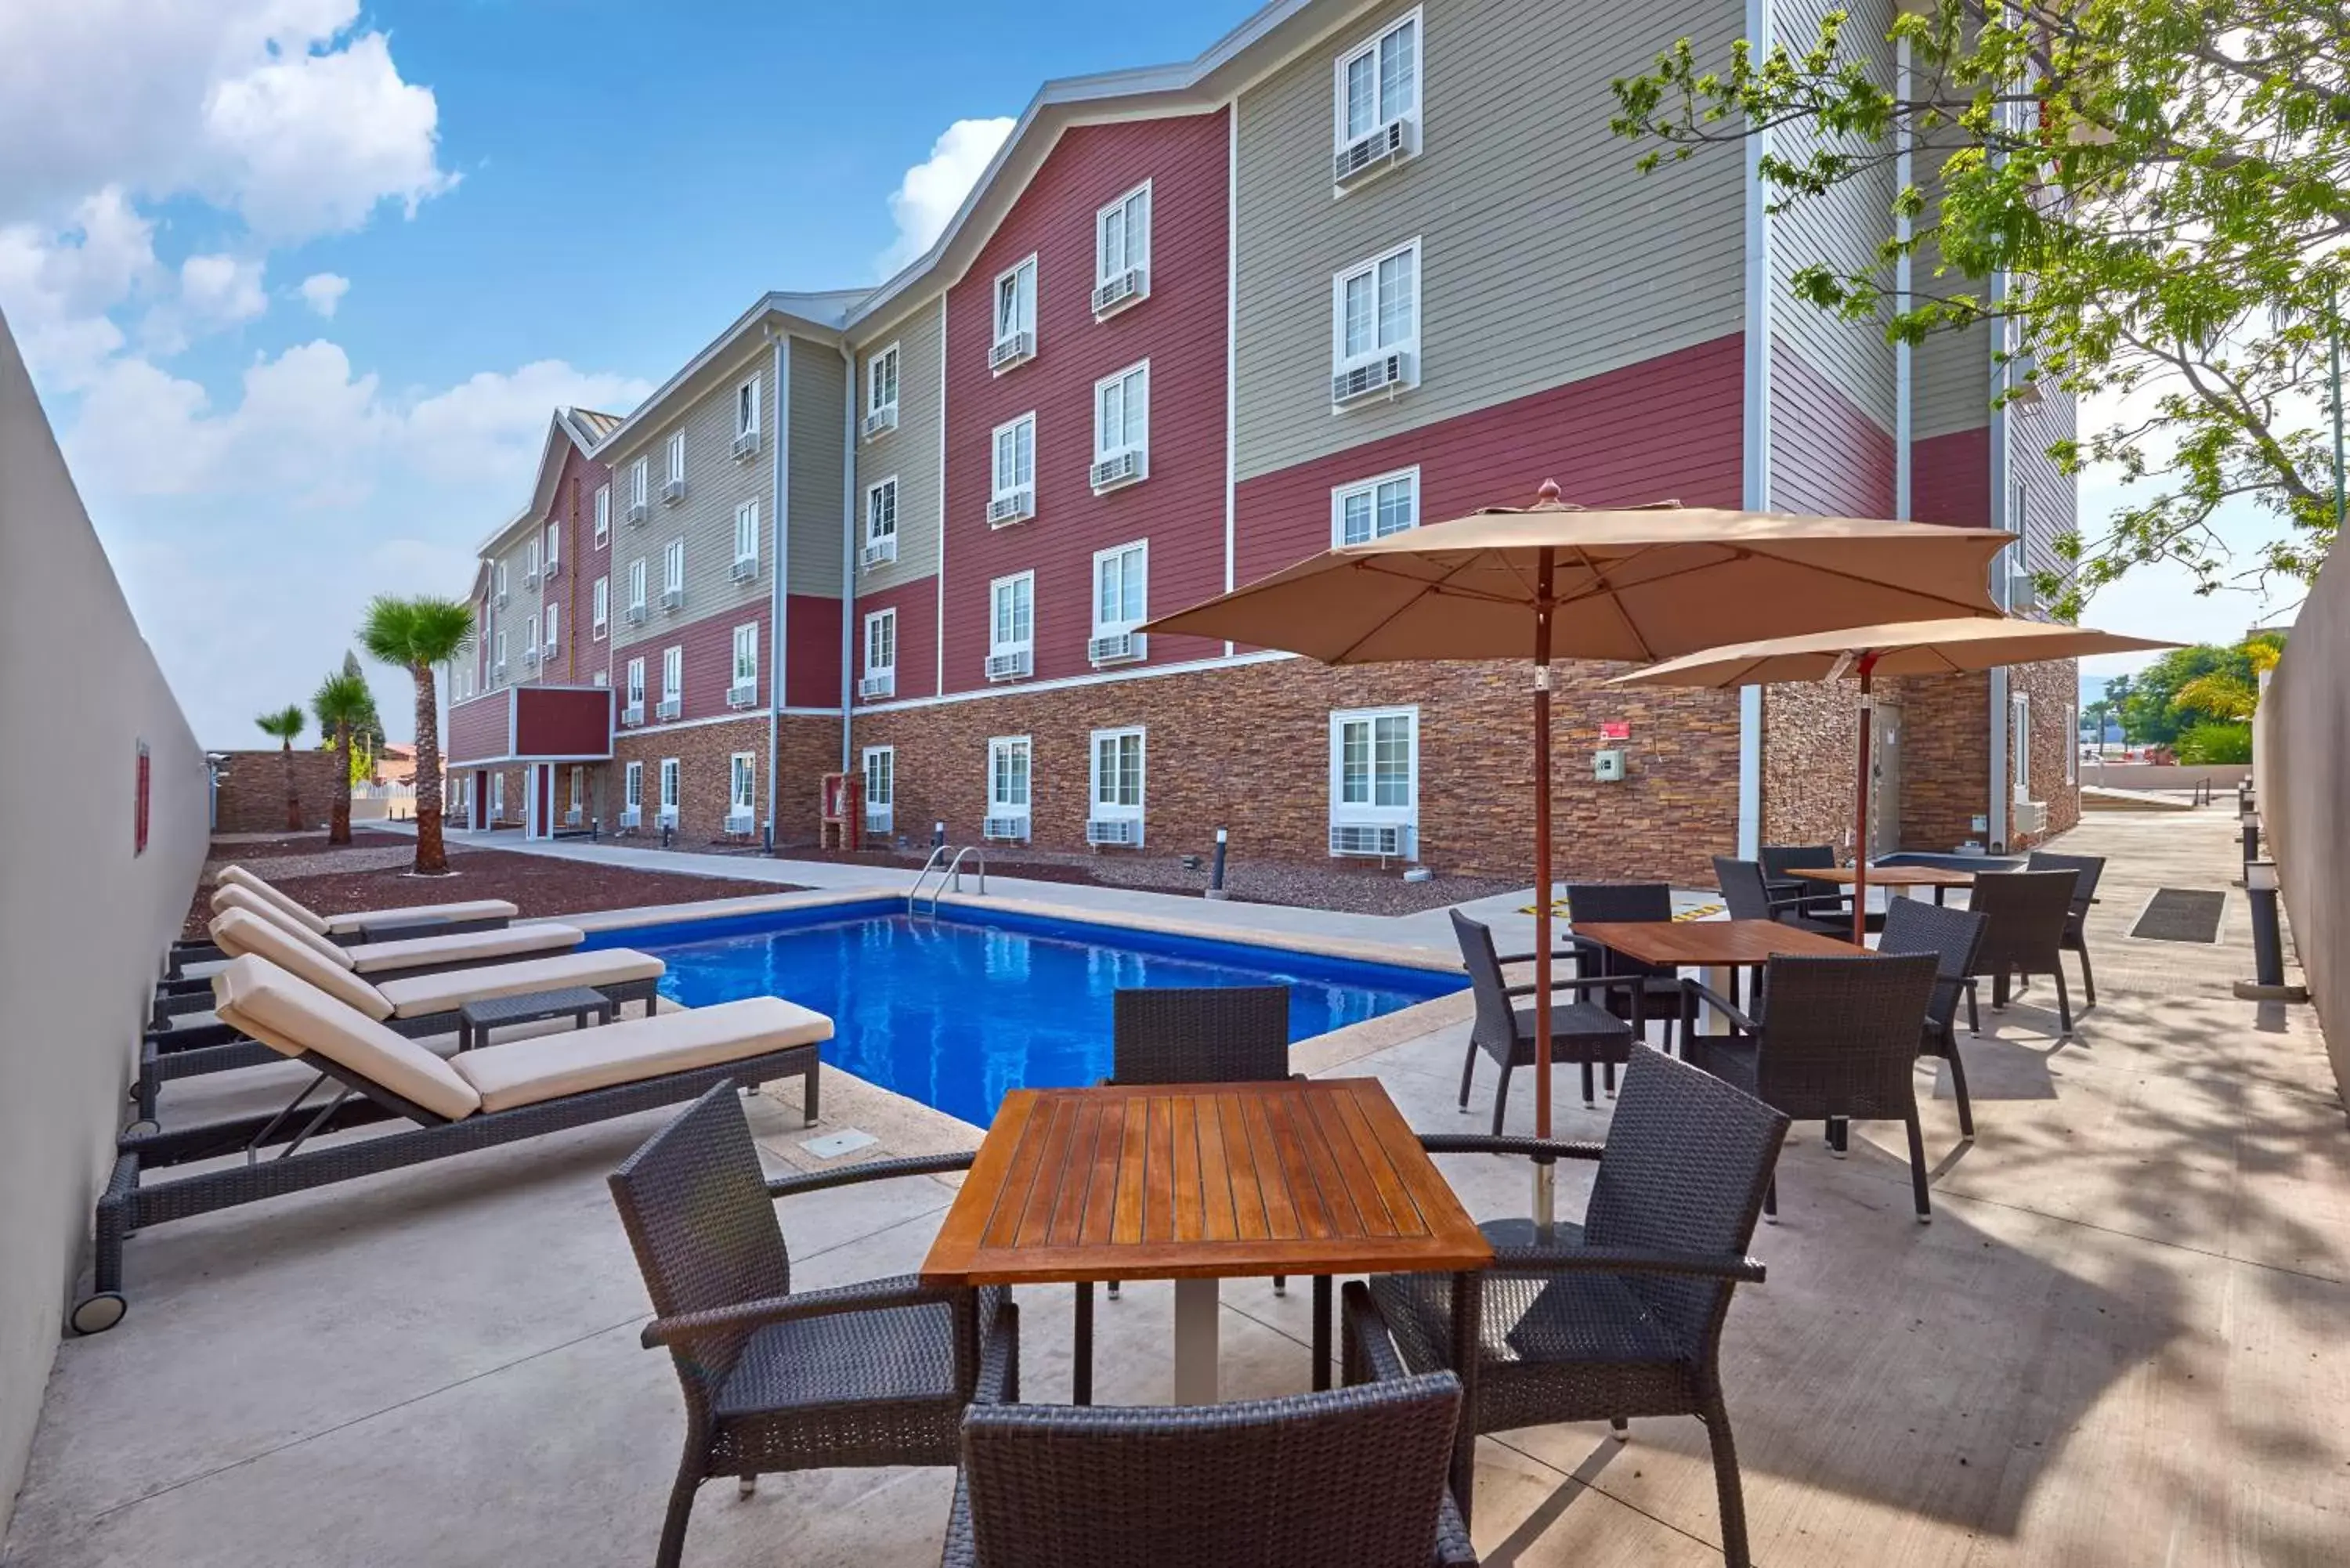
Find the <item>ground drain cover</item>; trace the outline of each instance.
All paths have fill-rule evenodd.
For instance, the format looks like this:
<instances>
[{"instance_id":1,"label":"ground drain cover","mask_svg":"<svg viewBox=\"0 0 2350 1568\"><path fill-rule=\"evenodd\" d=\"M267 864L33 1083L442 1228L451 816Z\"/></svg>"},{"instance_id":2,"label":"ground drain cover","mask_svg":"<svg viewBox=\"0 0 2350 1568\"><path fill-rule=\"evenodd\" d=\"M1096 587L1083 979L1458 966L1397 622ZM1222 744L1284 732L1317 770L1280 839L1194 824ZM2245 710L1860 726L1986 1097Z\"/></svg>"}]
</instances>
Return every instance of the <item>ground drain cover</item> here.
<instances>
[{"instance_id":1,"label":"ground drain cover","mask_svg":"<svg viewBox=\"0 0 2350 1568\"><path fill-rule=\"evenodd\" d=\"M2130 934L2133 938L2209 944L2217 941L2227 895L2220 891L2161 888L2153 896Z\"/></svg>"},{"instance_id":2,"label":"ground drain cover","mask_svg":"<svg viewBox=\"0 0 2350 1568\"><path fill-rule=\"evenodd\" d=\"M847 1129L802 1140L799 1146L811 1154L822 1158L831 1158L874 1145L878 1140L874 1135L855 1129Z\"/></svg>"}]
</instances>

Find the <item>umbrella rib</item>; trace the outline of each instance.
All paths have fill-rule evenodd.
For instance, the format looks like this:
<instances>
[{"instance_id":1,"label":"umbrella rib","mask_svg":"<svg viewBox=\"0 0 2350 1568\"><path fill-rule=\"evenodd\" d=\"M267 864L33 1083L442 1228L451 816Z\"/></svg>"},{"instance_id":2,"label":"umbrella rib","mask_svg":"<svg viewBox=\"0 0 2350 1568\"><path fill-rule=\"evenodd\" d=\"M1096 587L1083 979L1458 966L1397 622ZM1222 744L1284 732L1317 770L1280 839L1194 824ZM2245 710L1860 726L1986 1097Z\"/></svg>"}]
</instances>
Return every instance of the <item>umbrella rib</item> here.
<instances>
[{"instance_id":1,"label":"umbrella rib","mask_svg":"<svg viewBox=\"0 0 2350 1568\"><path fill-rule=\"evenodd\" d=\"M1575 547L1575 559L1590 576L1591 588L1559 601L1559 608L1596 597L1604 591L1607 601L1645 661L1653 662L1658 656L1622 602L1620 592L1609 579L1609 569L1593 561L1586 548ZM1626 557L1619 565L1627 566L1657 546L1642 546ZM1669 573L1649 581L1661 581L1672 575Z\"/></svg>"},{"instance_id":2,"label":"umbrella rib","mask_svg":"<svg viewBox=\"0 0 2350 1568\"><path fill-rule=\"evenodd\" d=\"M1416 599L1409 597L1339 650L1336 658L1323 661L1333 664L1345 662L1358 649L1408 610ZM1419 585L1423 595L1445 592L1451 577L1473 564L1474 556L1448 570L1443 576L1432 582L1422 582ZM1494 596L1468 594L1461 596L1487 598ZM1400 574L1388 574L1409 581L1415 581ZM1504 598L1494 602L1511 603ZM1378 570L1367 565L1365 569Z\"/></svg>"}]
</instances>

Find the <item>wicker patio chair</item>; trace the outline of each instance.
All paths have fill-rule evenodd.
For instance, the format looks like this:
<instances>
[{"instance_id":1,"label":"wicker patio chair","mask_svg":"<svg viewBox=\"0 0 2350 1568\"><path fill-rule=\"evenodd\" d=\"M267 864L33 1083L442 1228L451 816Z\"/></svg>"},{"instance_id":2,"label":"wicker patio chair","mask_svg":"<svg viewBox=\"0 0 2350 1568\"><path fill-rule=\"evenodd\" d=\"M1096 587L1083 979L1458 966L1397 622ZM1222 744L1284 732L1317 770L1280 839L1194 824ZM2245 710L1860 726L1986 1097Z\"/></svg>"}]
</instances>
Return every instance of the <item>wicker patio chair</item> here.
<instances>
[{"instance_id":1,"label":"wicker patio chair","mask_svg":"<svg viewBox=\"0 0 2350 1568\"><path fill-rule=\"evenodd\" d=\"M943 1568L1166 1568L1172 1564L1282 1564L1289 1568L1472 1568L1478 1559L1445 1487L1462 1395L1460 1381L1450 1373L1411 1377L1397 1366L1395 1378L1333 1391L1191 1407L974 1407L962 1422L962 1468L948 1526Z\"/></svg>"},{"instance_id":2,"label":"wicker patio chair","mask_svg":"<svg viewBox=\"0 0 2350 1568\"><path fill-rule=\"evenodd\" d=\"M2073 1019L2061 957L2065 931L2072 919L2080 879L2073 869L2000 873L1976 877L1968 906L1990 920L1973 972L1992 979L1992 1007L2003 1008L2008 1002L2012 980L2052 975L2056 989L2062 1033L2072 1033ZM1970 1030L1979 1032L1979 1018L1970 992Z\"/></svg>"},{"instance_id":3,"label":"wicker patio chair","mask_svg":"<svg viewBox=\"0 0 2350 1568\"><path fill-rule=\"evenodd\" d=\"M1295 1075L1289 1071L1289 987L1146 987L1119 989L1113 996L1113 1070L1103 1085L1232 1083L1276 1081ZM1094 1301L1091 1282L1076 1284L1073 1399L1079 1406L1091 1404ZM1328 1386L1330 1281L1323 1276L1315 1280L1315 1386ZM1275 1293L1285 1294L1286 1276L1274 1277ZM1119 1295L1118 1281L1107 1283L1112 1299Z\"/></svg>"},{"instance_id":4,"label":"wicker patio chair","mask_svg":"<svg viewBox=\"0 0 2350 1568\"><path fill-rule=\"evenodd\" d=\"M1496 952L1490 928L1453 909L1451 918L1472 988L1475 1010L1466 1054L1460 1096L1461 1108L1467 1110L1479 1051L1496 1060L1501 1071L1492 1116L1492 1130L1497 1136L1503 1127L1510 1079L1514 1067L1536 1062L1535 1010L1513 1000L1534 993L1535 984L1510 985L1502 971L1504 964L1530 961L1532 954L1502 956ZM1617 1065L1626 1061L1633 1041L1632 1026L1598 1003L1578 1000L1554 1002L1551 1025L1553 1062L1580 1064L1585 1104L1596 1106L1595 1064ZM1628 1001L1638 982L1618 975L1553 976L1553 991L1616 992Z\"/></svg>"},{"instance_id":5,"label":"wicker patio chair","mask_svg":"<svg viewBox=\"0 0 2350 1568\"><path fill-rule=\"evenodd\" d=\"M2073 856L2036 851L2030 854L2024 869L2034 872L2071 870L2076 877L2074 895L2060 948L2074 952L2080 960L2085 994L2085 1009L2095 1006L2096 997L2090 955L2085 944L2085 921L2091 906L2096 902L2096 891L2106 861L2101 857Z\"/></svg>"},{"instance_id":6,"label":"wicker patio chair","mask_svg":"<svg viewBox=\"0 0 2350 1568\"><path fill-rule=\"evenodd\" d=\"M706 1478L737 1476L746 1495L761 1473L816 1469L957 1463L961 1418L971 1405L1017 1399L1017 1314L1007 1290L929 1287L911 1275L795 1293L774 1199L879 1179L968 1169L972 1154L891 1160L772 1180L764 1178L737 1092L723 1085L711 1090L629 1158L608 1181L658 1316L642 1331L643 1345L669 1348L686 1401L687 1434L655 1561L662 1568L679 1563L696 1492Z\"/></svg>"},{"instance_id":7,"label":"wicker patio chair","mask_svg":"<svg viewBox=\"0 0 2350 1568\"><path fill-rule=\"evenodd\" d=\"M1690 1038L1687 1059L1794 1119L1828 1121L1835 1147L1841 1152L1849 1120L1901 1120L1907 1128L1914 1200L1920 1221L1931 1219L1921 1133L1912 1073L1937 981L1937 957L1922 954L1813 958L1775 957L1765 966L1752 1018L1697 981L1684 981L1691 994L1721 1010L1733 1033ZM1764 1214L1776 1215L1774 1181L1764 1194Z\"/></svg>"},{"instance_id":8,"label":"wicker patio chair","mask_svg":"<svg viewBox=\"0 0 2350 1568\"><path fill-rule=\"evenodd\" d=\"M1816 883L1787 875L1795 868L1835 867L1841 862L1834 844L1794 846L1762 846L1758 857L1773 900L1781 904L1792 902L1800 913L1825 918L1834 916L1841 897ZM1848 927L1848 905L1846 919Z\"/></svg>"},{"instance_id":9,"label":"wicker patio chair","mask_svg":"<svg viewBox=\"0 0 2350 1568\"><path fill-rule=\"evenodd\" d=\"M1690 1414L1704 1422L1711 1445L1726 1560L1735 1568L1750 1563L1739 1470L1718 1364L1721 1329L1735 1284L1763 1281L1763 1266L1747 1255L1760 1205L1788 1124L1787 1117L1710 1075L1644 1046L1632 1053L1605 1147L1513 1137L1425 1136L1430 1153L1488 1153L1598 1162L1582 1225L1560 1222L1545 1241L1524 1220L1487 1223L1497 1258L1484 1279L1478 1365L1462 1372L1469 1391L1466 1418L1476 1435L1559 1422L1607 1419L1622 1440L1630 1417ZM1450 1275L1374 1275L1364 1296L1349 1285L1344 1337L1349 1376L1358 1376L1388 1328L1406 1365L1421 1372L1450 1366L1452 1343Z\"/></svg>"},{"instance_id":10,"label":"wicker patio chair","mask_svg":"<svg viewBox=\"0 0 2350 1568\"><path fill-rule=\"evenodd\" d=\"M1851 895L1828 894L1823 909L1822 896L1800 894L1785 899L1772 895L1762 862L1717 856L1712 859L1717 880L1731 919L1770 919L1801 929L1848 940L1852 932ZM1866 918L1865 930L1881 930L1885 916L1874 912Z\"/></svg>"},{"instance_id":11,"label":"wicker patio chair","mask_svg":"<svg viewBox=\"0 0 2350 1568\"><path fill-rule=\"evenodd\" d=\"M1979 911L1934 906L1910 898L1892 901L1877 950L1887 955L1930 953L1937 958L1937 977L1927 1015L1920 1053L1944 1060L1950 1066L1961 1133L1968 1137L1975 1136L1970 1095L1955 1029L1956 1011L1962 992L1971 998L1974 982L1972 974L1988 921Z\"/></svg>"},{"instance_id":12,"label":"wicker patio chair","mask_svg":"<svg viewBox=\"0 0 2350 1568\"><path fill-rule=\"evenodd\" d=\"M1678 971L1671 966L1646 965L1586 940L1570 936L1569 940L1578 952L1582 973L1621 977L1638 983L1623 991L1607 990L1599 1003L1632 1025L1636 1038L1646 1040L1646 1023L1652 1017L1662 1018L1664 1046L1669 1051L1681 1006ZM1571 885L1565 888L1572 919L1591 922L1671 922L1671 888L1665 883L1601 883ZM1611 1063L1605 1067L1607 1088L1615 1089L1615 1066Z\"/></svg>"}]
</instances>

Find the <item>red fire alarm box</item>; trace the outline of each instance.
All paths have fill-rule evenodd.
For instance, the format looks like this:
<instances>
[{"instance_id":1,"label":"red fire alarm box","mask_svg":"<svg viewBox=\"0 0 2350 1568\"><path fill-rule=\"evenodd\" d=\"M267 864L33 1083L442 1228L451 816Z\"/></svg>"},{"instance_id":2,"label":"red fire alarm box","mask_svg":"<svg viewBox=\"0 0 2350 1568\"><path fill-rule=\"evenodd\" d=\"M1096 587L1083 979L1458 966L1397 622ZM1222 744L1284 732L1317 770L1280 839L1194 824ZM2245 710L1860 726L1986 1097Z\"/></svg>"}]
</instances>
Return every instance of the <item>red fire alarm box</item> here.
<instances>
[{"instance_id":1,"label":"red fire alarm box","mask_svg":"<svg viewBox=\"0 0 2350 1568\"><path fill-rule=\"evenodd\" d=\"M861 775L855 773L825 774L822 784L820 846L854 850L860 848L863 824Z\"/></svg>"}]
</instances>

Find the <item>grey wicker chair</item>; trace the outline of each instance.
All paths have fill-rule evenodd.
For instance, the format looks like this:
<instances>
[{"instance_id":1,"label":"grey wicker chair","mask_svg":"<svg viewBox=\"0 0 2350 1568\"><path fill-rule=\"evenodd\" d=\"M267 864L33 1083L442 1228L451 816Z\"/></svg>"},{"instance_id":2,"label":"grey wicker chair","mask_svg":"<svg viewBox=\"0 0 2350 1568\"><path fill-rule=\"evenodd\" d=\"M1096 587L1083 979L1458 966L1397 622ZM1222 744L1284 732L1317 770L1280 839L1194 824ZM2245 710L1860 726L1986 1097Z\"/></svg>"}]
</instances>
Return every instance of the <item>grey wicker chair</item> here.
<instances>
[{"instance_id":1,"label":"grey wicker chair","mask_svg":"<svg viewBox=\"0 0 2350 1568\"><path fill-rule=\"evenodd\" d=\"M1840 895L1805 879L1787 875L1795 868L1835 867L1841 862L1834 844L1794 846L1762 846L1759 851L1759 860L1771 898L1775 903L1793 904L1799 913L1824 918L1833 917L1840 901ZM1848 905L1846 919L1848 927Z\"/></svg>"},{"instance_id":2,"label":"grey wicker chair","mask_svg":"<svg viewBox=\"0 0 2350 1568\"><path fill-rule=\"evenodd\" d=\"M1974 983L1972 974L1988 920L1977 911L1936 906L1911 898L1892 900L1877 950L1887 955L1929 953L1937 957L1937 981L1927 1015L1920 1053L1939 1058L1950 1064L1961 1134L1970 1139L1975 1131L1963 1062L1956 1037L1955 1018L1961 992L1971 998Z\"/></svg>"},{"instance_id":3,"label":"grey wicker chair","mask_svg":"<svg viewBox=\"0 0 2350 1568\"><path fill-rule=\"evenodd\" d=\"M1289 987L1146 987L1119 989L1113 997L1113 1070L1103 1085L1267 1082L1295 1076L1289 1071ZM1075 1287L1073 1400L1079 1407L1091 1404L1094 1299L1092 1283L1080 1281ZM1329 1380L1330 1280L1318 1276L1315 1282L1315 1387L1327 1387ZM1285 1293L1286 1276L1274 1277L1275 1293ZM1112 1299L1119 1295L1118 1281L1107 1283Z\"/></svg>"},{"instance_id":4,"label":"grey wicker chair","mask_svg":"<svg viewBox=\"0 0 2350 1568\"><path fill-rule=\"evenodd\" d=\"M2030 853L2024 869L2033 872L2069 870L2075 874L2075 891L2060 948L2076 953L2081 965L2085 1009L2096 1006L2096 998L2091 958L2085 943L2085 921L2091 906L2096 902L2096 892L2106 864L2105 857L2064 855L2036 851Z\"/></svg>"},{"instance_id":5,"label":"grey wicker chair","mask_svg":"<svg viewBox=\"0 0 2350 1568\"><path fill-rule=\"evenodd\" d=\"M2057 995L2062 1033L2072 1033L2073 1018L2061 953L2078 888L2078 876L2070 869L1987 874L1975 878L1968 907L1987 917L1989 922L1973 972L1991 978L1993 1008L2005 1007L2012 981L2045 974L2053 977ZM1970 1030L1979 1032L1980 1021L1970 992Z\"/></svg>"},{"instance_id":6,"label":"grey wicker chair","mask_svg":"<svg viewBox=\"0 0 2350 1568\"><path fill-rule=\"evenodd\" d=\"M1643 964L1587 940L1571 936L1568 940L1577 951L1581 973L1623 978L1637 983L1621 992L1608 989L1599 1002L1613 1014L1631 1023L1636 1038L1646 1039L1646 1023L1652 1018L1661 1018L1665 1047L1669 1050L1682 1002L1678 972L1673 967ZM1666 883L1600 883L1570 885L1565 889L1573 919L1594 922L1671 922L1671 889ZM1610 1063L1604 1067L1607 1087L1613 1092L1616 1068Z\"/></svg>"},{"instance_id":7,"label":"grey wicker chair","mask_svg":"<svg viewBox=\"0 0 2350 1568\"><path fill-rule=\"evenodd\" d=\"M1921 955L1772 959L1763 970L1752 1018L1696 981L1684 981L1692 994L1721 1010L1733 1030L1730 1035L1693 1035L1685 1054L1690 1062L1795 1119L1829 1122L1833 1145L1841 1152L1849 1120L1901 1120L1907 1127L1916 1213L1921 1221L1931 1218L1913 1073L1937 980L1938 960ZM1774 1181L1764 1196L1764 1214L1776 1215Z\"/></svg>"},{"instance_id":8,"label":"grey wicker chair","mask_svg":"<svg viewBox=\"0 0 2350 1568\"><path fill-rule=\"evenodd\" d=\"M1762 863L1728 857L1713 857L1716 878L1731 919L1767 919L1830 936L1849 939L1852 930L1851 895L1827 895L1824 905L1820 895L1798 895L1785 899L1773 896ZM1881 930L1884 915L1872 912L1866 920L1865 930Z\"/></svg>"},{"instance_id":9,"label":"grey wicker chair","mask_svg":"<svg viewBox=\"0 0 2350 1568\"><path fill-rule=\"evenodd\" d=\"M662 1568L679 1563L696 1490L706 1478L736 1476L747 1494L760 1473L825 1468L955 1464L961 1420L968 1406L1017 1399L1017 1315L1008 1290L931 1287L910 1275L796 1293L773 1199L884 1178L968 1169L970 1154L883 1161L773 1180L765 1179L735 1089L723 1085L703 1096L627 1159L608 1182L658 1315L642 1332L643 1345L669 1348L684 1394L688 1430L655 1561Z\"/></svg>"},{"instance_id":10,"label":"grey wicker chair","mask_svg":"<svg viewBox=\"0 0 2350 1568\"><path fill-rule=\"evenodd\" d=\"M1453 909L1451 918L1471 984L1475 1006L1460 1093L1461 1108L1467 1110L1478 1053L1491 1056L1501 1067L1492 1116L1492 1131L1498 1136L1504 1124L1507 1095L1513 1067L1536 1062L1535 1010L1513 1000L1534 993L1535 984L1510 985L1501 966L1531 960L1533 954L1498 955L1489 928ZM1554 1002L1551 1023L1553 1062L1580 1064L1586 1106L1596 1105L1594 1065L1626 1062L1633 1039L1632 1026L1599 1004L1576 1000ZM1629 998L1638 982L1624 975L1553 975L1552 991L1584 994L1595 991ZM1569 950L1569 962L1575 961L1579 950Z\"/></svg>"},{"instance_id":11,"label":"grey wicker chair","mask_svg":"<svg viewBox=\"0 0 2350 1568\"><path fill-rule=\"evenodd\" d=\"M1559 1223L1549 1241L1528 1246L1533 1231L1523 1220L1488 1223L1497 1259L1483 1281L1479 1363L1467 1372L1468 1418L1476 1435L1565 1421L1607 1419L1623 1438L1630 1417L1690 1414L1704 1422L1711 1445L1726 1559L1735 1568L1750 1563L1739 1469L1719 1369L1721 1334L1735 1284L1762 1282L1765 1270L1746 1253L1788 1118L1708 1075L1644 1046L1632 1052L1605 1147L1513 1137L1425 1136L1430 1153L1488 1153L1598 1162L1583 1224ZM1427 1372L1450 1366L1452 1343L1450 1275L1374 1275L1360 1301L1348 1286L1344 1352L1351 1376L1387 1331L1410 1368Z\"/></svg>"},{"instance_id":12,"label":"grey wicker chair","mask_svg":"<svg viewBox=\"0 0 2350 1568\"><path fill-rule=\"evenodd\" d=\"M1447 1472L1463 1394L1450 1373L1382 1380L1327 1392L1193 1407L973 1407L962 1424L962 1463L941 1560L946 1568L1165 1568L1173 1564L1281 1564L1290 1568L1472 1568L1478 1559L1447 1490Z\"/></svg>"}]
</instances>

